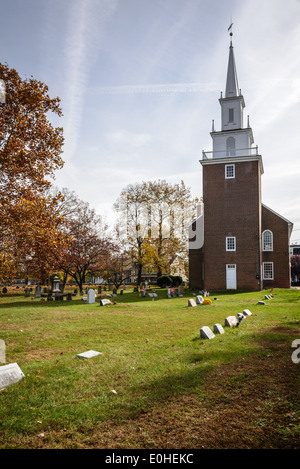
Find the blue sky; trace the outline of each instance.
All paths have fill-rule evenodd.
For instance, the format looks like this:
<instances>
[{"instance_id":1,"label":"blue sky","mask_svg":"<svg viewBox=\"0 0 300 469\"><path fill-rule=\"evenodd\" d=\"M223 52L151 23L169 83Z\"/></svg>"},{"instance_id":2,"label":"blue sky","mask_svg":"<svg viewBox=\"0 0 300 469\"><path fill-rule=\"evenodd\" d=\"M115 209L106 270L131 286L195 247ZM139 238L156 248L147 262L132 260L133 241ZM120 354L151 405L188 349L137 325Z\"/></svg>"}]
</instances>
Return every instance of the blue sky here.
<instances>
[{"instance_id":1,"label":"blue sky","mask_svg":"<svg viewBox=\"0 0 300 469\"><path fill-rule=\"evenodd\" d=\"M262 202L295 224L291 241L300 243L300 134L299 130L300 108L300 0L11 0L1 4L0 60L18 71L22 77L31 75L47 84L51 96L60 96L64 117L54 123L64 127L65 143L63 157L66 166L56 174L55 185L73 190L109 221L113 219L113 204L123 188L129 184L141 181L165 179L173 183L183 180L195 196L202 196L202 174L200 162L203 150L211 151L211 123L214 118L216 131L220 129L220 91L224 92L230 39L227 28L233 22L233 41L239 84L246 102L245 117L249 115L255 143L263 157Z\"/></svg>"}]
</instances>

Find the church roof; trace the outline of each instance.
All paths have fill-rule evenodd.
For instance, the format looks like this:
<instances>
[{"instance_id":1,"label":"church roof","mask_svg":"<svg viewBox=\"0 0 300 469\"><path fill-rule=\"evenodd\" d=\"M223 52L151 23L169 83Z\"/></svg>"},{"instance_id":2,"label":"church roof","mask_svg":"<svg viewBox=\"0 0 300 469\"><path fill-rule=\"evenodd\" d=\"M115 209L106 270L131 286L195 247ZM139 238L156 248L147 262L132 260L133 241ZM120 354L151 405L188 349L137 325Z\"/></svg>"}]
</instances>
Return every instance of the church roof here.
<instances>
[{"instance_id":1,"label":"church roof","mask_svg":"<svg viewBox=\"0 0 300 469\"><path fill-rule=\"evenodd\" d=\"M235 61L232 43L232 41L231 40L229 51L229 56L227 74L226 87L225 94L225 98L236 97L234 96L239 96L239 91L237 75Z\"/></svg>"}]
</instances>

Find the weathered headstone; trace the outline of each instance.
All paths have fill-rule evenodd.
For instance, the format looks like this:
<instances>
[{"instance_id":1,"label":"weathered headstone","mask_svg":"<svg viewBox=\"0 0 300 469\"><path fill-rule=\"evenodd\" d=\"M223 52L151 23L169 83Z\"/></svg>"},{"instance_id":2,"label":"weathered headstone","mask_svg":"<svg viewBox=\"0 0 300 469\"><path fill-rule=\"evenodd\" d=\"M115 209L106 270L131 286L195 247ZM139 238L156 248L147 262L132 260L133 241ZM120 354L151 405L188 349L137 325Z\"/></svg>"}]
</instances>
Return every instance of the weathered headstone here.
<instances>
[{"instance_id":1,"label":"weathered headstone","mask_svg":"<svg viewBox=\"0 0 300 469\"><path fill-rule=\"evenodd\" d=\"M245 316L249 316L252 315L252 314L249 309L245 309L243 312L243 313Z\"/></svg>"},{"instance_id":2,"label":"weathered headstone","mask_svg":"<svg viewBox=\"0 0 300 469\"><path fill-rule=\"evenodd\" d=\"M41 286L39 285L37 285L35 289L35 298L40 298L41 296Z\"/></svg>"},{"instance_id":3,"label":"weathered headstone","mask_svg":"<svg viewBox=\"0 0 300 469\"><path fill-rule=\"evenodd\" d=\"M60 286L60 281L58 276L56 276L53 278L52 291L54 293L59 293L60 291L59 284Z\"/></svg>"},{"instance_id":4,"label":"weathered headstone","mask_svg":"<svg viewBox=\"0 0 300 469\"><path fill-rule=\"evenodd\" d=\"M108 304L112 304L110 300L106 299L101 299L100 302L100 306L104 306Z\"/></svg>"},{"instance_id":5,"label":"weathered headstone","mask_svg":"<svg viewBox=\"0 0 300 469\"><path fill-rule=\"evenodd\" d=\"M30 297L30 288L25 288L25 292L24 290L25 294L25 297Z\"/></svg>"},{"instance_id":6,"label":"weathered headstone","mask_svg":"<svg viewBox=\"0 0 300 469\"><path fill-rule=\"evenodd\" d=\"M55 301L63 301L63 296L61 292L59 291L60 292L56 292L55 295Z\"/></svg>"},{"instance_id":7,"label":"weathered headstone","mask_svg":"<svg viewBox=\"0 0 300 469\"><path fill-rule=\"evenodd\" d=\"M87 300L87 304L91 304L95 303L95 301L96 295L94 290L93 289L89 289L88 291Z\"/></svg>"},{"instance_id":8,"label":"weathered headstone","mask_svg":"<svg viewBox=\"0 0 300 469\"><path fill-rule=\"evenodd\" d=\"M238 327L245 318L245 315L241 313L238 313L237 316L237 325Z\"/></svg>"},{"instance_id":9,"label":"weathered headstone","mask_svg":"<svg viewBox=\"0 0 300 469\"><path fill-rule=\"evenodd\" d=\"M201 305L202 304L204 300L202 296L200 295L199 294L196 298L196 303Z\"/></svg>"},{"instance_id":10,"label":"weathered headstone","mask_svg":"<svg viewBox=\"0 0 300 469\"><path fill-rule=\"evenodd\" d=\"M224 329L223 328L220 324L215 324L214 327L213 332L216 334L221 334L225 333Z\"/></svg>"},{"instance_id":11,"label":"weathered headstone","mask_svg":"<svg viewBox=\"0 0 300 469\"><path fill-rule=\"evenodd\" d=\"M189 299L188 302L188 306L195 307L196 307L196 304L194 299Z\"/></svg>"},{"instance_id":12,"label":"weathered headstone","mask_svg":"<svg viewBox=\"0 0 300 469\"><path fill-rule=\"evenodd\" d=\"M214 334L208 326L205 326L200 329L200 338L208 339L212 339L216 336Z\"/></svg>"},{"instance_id":13,"label":"weathered headstone","mask_svg":"<svg viewBox=\"0 0 300 469\"><path fill-rule=\"evenodd\" d=\"M47 293L47 301L53 301L52 293L50 292L51 293Z\"/></svg>"},{"instance_id":14,"label":"weathered headstone","mask_svg":"<svg viewBox=\"0 0 300 469\"><path fill-rule=\"evenodd\" d=\"M237 318L234 316L228 316L225 320L225 327L235 327L237 324Z\"/></svg>"},{"instance_id":15,"label":"weathered headstone","mask_svg":"<svg viewBox=\"0 0 300 469\"><path fill-rule=\"evenodd\" d=\"M5 365L0 367L0 390L4 389L9 386L19 381L25 377L25 376L16 362L11 364Z\"/></svg>"},{"instance_id":16,"label":"weathered headstone","mask_svg":"<svg viewBox=\"0 0 300 469\"><path fill-rule=\"evenodd\" d=\"M258 304L261 305L265 305L265 302L263 301L258 301Z\"/></svg>"},{"instance_id":17,"label":"weathered headstone","mask_svg":"<svg viewBox=\"0 0 300 469\"><path fill-rule=\"evenodd\" d=\"M89 351L78 354L77 355L78 358L91 358L95 356L101 355L103 353L91 350L89 350Z\"/></svg>"}]
</instances>

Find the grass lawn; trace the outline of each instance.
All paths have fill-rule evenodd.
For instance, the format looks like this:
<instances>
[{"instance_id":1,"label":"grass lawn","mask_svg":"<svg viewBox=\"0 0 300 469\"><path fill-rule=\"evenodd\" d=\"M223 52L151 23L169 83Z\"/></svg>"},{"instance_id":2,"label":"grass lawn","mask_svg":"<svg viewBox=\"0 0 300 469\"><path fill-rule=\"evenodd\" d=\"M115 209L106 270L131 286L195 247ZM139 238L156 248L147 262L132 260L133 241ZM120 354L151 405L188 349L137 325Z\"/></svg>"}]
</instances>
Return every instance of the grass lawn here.
<instances>
[{"instance_id":1,"label":"grass lawn","mask_svg":"<svg viewBox=\"0 0 300 469\"><path fill-rule=\"evenodd\" d=\"M24 297L23 293L10 292L0 295L0 338L6 342L6 364L17 362L25 375L24 379L0 392L0 448L59 448L163 449L198 448L278 448L295 449L300 447L299 363L292 362L292 341L299 339L300 313L300 290L274 290L274 297L263 305L258 305L258 300L264 300L264 292L227 294L215 293L211 295L212 305L188 307L188 299L194 296L187 290L182 298L166 298L166 290L157 289L158 298L142 297L130 291L113 299L117 304L100 307L98 298L96 304L87 304L78 296L71 301L49 302ZM225 334L217 334L213 340L200 339L200 328L218 323L224 326L225 317L242 312L246 308L253 313L236 328L225 328ZM92 349L103 354L89 359L79 359L75 355Z\"/></svg>"}]
</instances>

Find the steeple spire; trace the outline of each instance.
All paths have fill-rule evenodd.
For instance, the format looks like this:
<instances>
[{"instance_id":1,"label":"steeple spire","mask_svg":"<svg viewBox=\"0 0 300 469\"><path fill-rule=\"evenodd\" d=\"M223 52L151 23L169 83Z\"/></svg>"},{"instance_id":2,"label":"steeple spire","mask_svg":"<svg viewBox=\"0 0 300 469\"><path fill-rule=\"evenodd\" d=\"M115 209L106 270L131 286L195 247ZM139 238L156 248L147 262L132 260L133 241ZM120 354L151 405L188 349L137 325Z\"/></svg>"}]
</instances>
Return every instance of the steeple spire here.
<instances>
[{"instance_id":1,"label":"steeple spire","mask_svg":"<svg viewBox=\"0 0 300 469\"><path fill-rule=\"evenodd\" d=\"M230 42L229 55L227 74L226 87L225 94L225 98L236 97L234 96L239 96L240 92L239 91L237 75L235 61L232 43L232 41Z\"/></svg>"}]
</instances>

